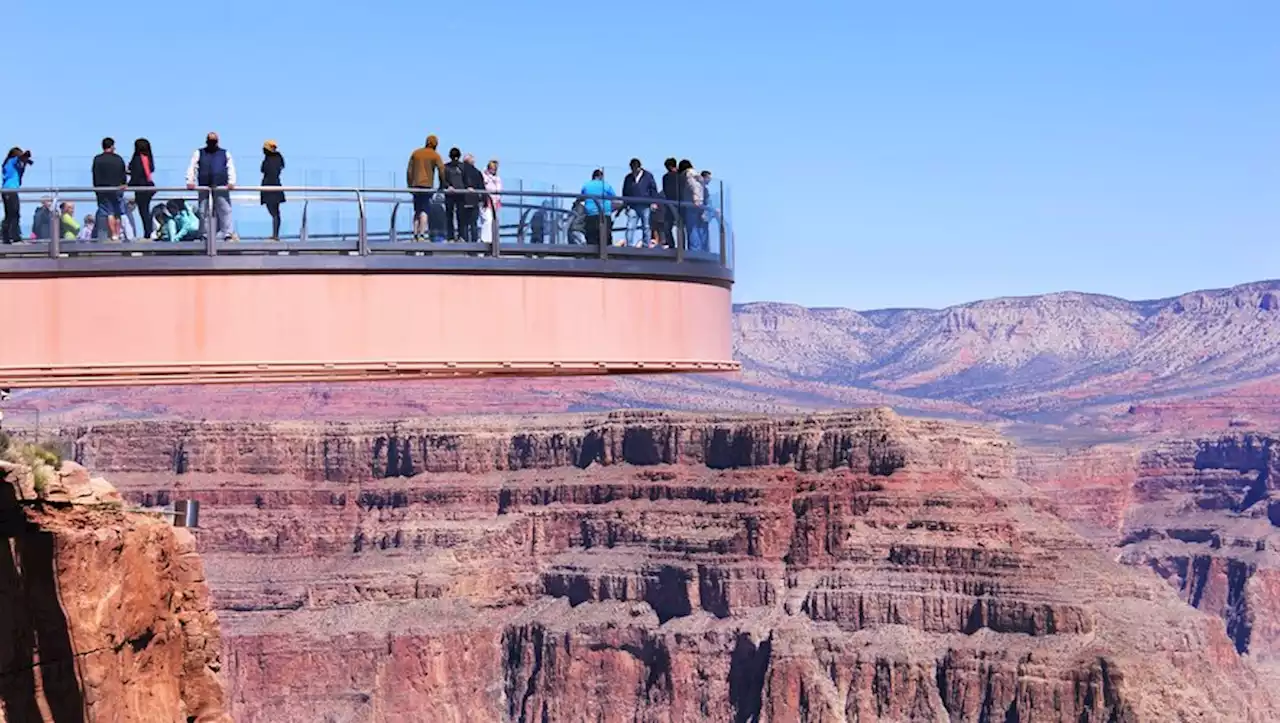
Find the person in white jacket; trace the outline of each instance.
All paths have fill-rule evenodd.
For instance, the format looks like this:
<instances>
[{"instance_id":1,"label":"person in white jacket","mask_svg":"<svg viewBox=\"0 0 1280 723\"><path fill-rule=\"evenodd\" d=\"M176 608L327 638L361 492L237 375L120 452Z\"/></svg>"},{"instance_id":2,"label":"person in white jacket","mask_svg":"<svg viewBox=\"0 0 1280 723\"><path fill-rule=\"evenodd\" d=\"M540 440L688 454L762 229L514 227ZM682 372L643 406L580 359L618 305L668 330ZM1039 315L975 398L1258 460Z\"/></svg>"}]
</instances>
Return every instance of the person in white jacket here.
<instances>
[{"instance_id":1,"label":"person in white jacket","mask_svg":"<svg viewBox=\"0 0 1280 723\"><path fill-rule=\"evenodd\" d=\"M495 226L501 206L502 181L499 175L499 163L498 159L492 159L488 163L483 174L485 188L487 195L480 214L480 243L492 243Z\"/></svg>"}]
</instances>

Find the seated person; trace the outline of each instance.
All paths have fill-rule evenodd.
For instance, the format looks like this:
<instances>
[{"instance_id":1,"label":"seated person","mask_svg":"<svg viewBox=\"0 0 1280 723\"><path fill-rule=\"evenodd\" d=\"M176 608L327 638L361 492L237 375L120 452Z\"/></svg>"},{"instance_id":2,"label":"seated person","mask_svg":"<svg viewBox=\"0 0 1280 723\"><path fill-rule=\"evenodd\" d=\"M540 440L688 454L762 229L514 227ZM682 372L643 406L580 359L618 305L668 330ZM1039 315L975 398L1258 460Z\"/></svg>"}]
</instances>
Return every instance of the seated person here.
<instances>
[{"instance_id":1,"label":"seated person","mask_svg":"<svg viewBox=\"0 0 1280 723\"><path fill-rule=\"evenodd\" d=\"M195 240L199 235L199 220L195 213L188 208L182 200L172 199L163 204L157 205L152 213L156 222L157 240L176 242Z\"/></svg>"}]
</instances>

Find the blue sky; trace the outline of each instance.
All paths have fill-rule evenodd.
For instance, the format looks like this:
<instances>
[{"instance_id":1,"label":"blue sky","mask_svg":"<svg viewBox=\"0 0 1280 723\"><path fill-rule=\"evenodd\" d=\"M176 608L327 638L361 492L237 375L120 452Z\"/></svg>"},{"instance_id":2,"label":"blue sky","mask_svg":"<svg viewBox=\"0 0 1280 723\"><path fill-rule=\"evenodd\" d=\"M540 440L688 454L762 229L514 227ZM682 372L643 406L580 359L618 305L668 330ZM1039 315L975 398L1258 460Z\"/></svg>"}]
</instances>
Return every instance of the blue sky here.
<instances>
[{"instance_id":1,"label":"blue sky","mask_svg":"<svg viewBox=\"0 0 1280 723\"><path fill-rule=\"evenodd\" d=\"M0 144L31 147L41 159L92 156L102 135L150 137L161 159L188 155L213 128L246 165L266 137L279 141L295 173L342 182L362 158L368 178L399 178L404 156L430 131L478 156L503 158L506 177L573 185L591 164L622 165L635 154L656 170L665 156L688 157L730 182L737 239L737 301L770 300L855 307L938 306L992 296L1078 290L1140 298L1280 276L1280 3L1163 1L983 2L685 2L605 3L498 0L482 3L366 2L331 4L293 0L137 1L110 6L111 18L95 22L102 3L64 0L55 9L32 0L8 0L5 20L17 52Z\"/></svg>"}]
</instances>

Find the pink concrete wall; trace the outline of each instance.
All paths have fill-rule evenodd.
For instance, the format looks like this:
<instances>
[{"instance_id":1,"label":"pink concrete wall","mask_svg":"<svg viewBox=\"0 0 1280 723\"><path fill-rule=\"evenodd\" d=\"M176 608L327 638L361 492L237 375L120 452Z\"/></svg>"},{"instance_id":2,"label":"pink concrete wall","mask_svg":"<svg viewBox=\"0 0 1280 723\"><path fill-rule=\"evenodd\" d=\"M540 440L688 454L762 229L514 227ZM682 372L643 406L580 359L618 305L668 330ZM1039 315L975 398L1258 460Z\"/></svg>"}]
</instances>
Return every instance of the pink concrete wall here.
<instances>
[{"instance_id":1,"label":"pink concrete wall","mask_svg":"<svg viewBox=\"0 0 1280 723\"><path fill-rule=\"evenodd\" d=\"M619 278L416 274L327 274L223 275L0 279L0 306L15 318L0 352L0 382L22 387L32 374L49 381L51 368L70 378L126 376L167 366L178 376L191 376L191 367L293 374L301 378L344 378L334 368L387 370L388 365L456 364L463 369L509 362L532 371L549 364L610 366L610 370L630 370L638 363L684 369L703 364L732 365L730 291L706 284Z\"/></svg>"}]
</instances>

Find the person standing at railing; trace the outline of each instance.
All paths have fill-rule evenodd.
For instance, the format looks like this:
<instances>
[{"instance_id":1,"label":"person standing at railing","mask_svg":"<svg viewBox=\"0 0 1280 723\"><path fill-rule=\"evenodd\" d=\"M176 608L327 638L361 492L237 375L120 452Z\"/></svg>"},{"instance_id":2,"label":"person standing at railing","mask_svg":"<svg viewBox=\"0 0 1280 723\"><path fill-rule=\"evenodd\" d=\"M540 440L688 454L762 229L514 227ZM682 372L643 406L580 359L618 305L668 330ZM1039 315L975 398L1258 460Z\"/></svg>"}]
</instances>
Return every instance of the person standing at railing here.
<instances>
[{"instance_id":1,"label":"person standing at railing","mask_svg":"<svg viewBox=\"0 0 1280 723\"><path fill-rule=\"evenodd\" d=\"M23 176L27 167L33 163L31 151L14 147L9 150L0 172L0 193L3 197L4 217L0 230L0 239L6 244L21 243L20 216L20 199L17 191L21 186Z\"/></svg>"},{"instance_id":2,"label":"person standing at railing","mask_svg":"<svg viewBox=\"0 0 1280 723\"><path fill-rule=\"evenodd\" d=\"M710 230L710 225L713 220L719 222L719 209L716 203L716 196L711 171L703 169L700 174L700 178L703 188L704 208L701 225L703 237L708 245L709 252Z\"/></svg>"},{"instance_id":3,"label":"person standing at railing","mask_svg":"<svg viewBox=\"0 0 1280 723\"><path fill-rule=\"evenodd\" d=\"M134 198L139 214L144 237L149 239L153 237L154 230L151 203L155 195L154 192L139 190L155 186L154 179L155 164L150 142L145 138L135 139L134 151L129 163L129 185L135 189Z\"/></svg>"},{"instance_id":4,"label":"person standing at railing","mask_svg":"<svg viewBox=\"0 0 1280 723\"><path fill-rule=\"evenodd\" d=\"M627 201L625 206L628 213L626 237L629 245L642 248L650 243L651 213L659 208L656 203ZM659 199L657 183L652 173L644 169L640 160L633 158L630 162L631 171L624 181L622 195L627 198Z\"/></svg>"},{"instance_id":5,"label":"person standing at railing","mask_svg":"<svg viewBox=\"0 0 1280 723\"><path fill-rule=\"evenodd\" d=\"M415 150L410 156L406 174L406 185L411 189L424 189L413 193L414 218L413 229L414 241L425 241L430 228L429 221L431 210L431 200L438 181L442 188L444 183L445 165L437 150L438 138L434 135L428 135L424 146Z\"/></svg>"},{"instance_id":6,"label":"person standing at railing","mask_svg":"<svg viewBox=\"0 0 1280 723\"><path fill-rule=\"evenodd\" d=\"M611 243L612 220L610 215L613 209L613 202L605 199L616 197L614 190L604 179L603 169L595 169L592 173L592 179L584 184L580 192L585 199L584 208L586 216L585 229L588 243Z\"/></svg>"},{"instance_id":7,"label":"person standing at railing","mask_svg":"<svg viewBox=\"0 0 1280 723\"><path fill-rule=\"evenodd\" d=\"M210 132L207 136L205 147L198 149L194 152L186 174L186 188L194 190L199 186L200 215L205 233L208 233L211 212L216 215L217 232L233 241L238 241L238 236L234 231L230 193L235 188L237 177L233 158L230 152L220 147L218 133ZM215 189L211 194L209 188Z\"/></svg>"},{"instance_id":8,"label":"person standing at railing","mask_svg":"<svg viewBox=\"0 0 1280 723\"><path fill-rule=\"evenodd\" d=\"M675 230L678 225L679 211L677 204L681 194L682 178L678 170L678 164L675 158L667 158L664 163L666 171L662 180L662 188L663 198L670 203L660 204L662 213L662 231L663 245L669 248L675 248Z\"/></svg>"},{"instance_id":9,"label":"person standing at railing","mask_svg":"<svg viewBox=\"0 0 1280 723\"><path fill-rule=\"evenodd\" d=\"M477 228L480 214L480 207L485 200L485 182L483 174L475 165L475 160L473 155L469 153L463 157L462 166L465 187L469 192L462 195L458 209L460 214L459 223L460 235L464 243L477 243L479 240Z\"/></svg>"},{"instance_id":10,"label":"person standing at railing","mask_svg":"<svg viewBox=\"0 0 1280 723\"><path fill-rule=\"evenodd\" d=\"M480 241L484 243L491 243L501 207L501 199L502 183L499 173L499 163L498 159L492 159L488 163L483 174L483 181L486 194L482 206L480 218L481 226Z\"/></svg>"},{"instance_id":11,"label":"person standing at railing","mask_svg":"<svg viewBox=\"0 0 1280 723\"><path fill-rule=\"evenodd\" d=\"M707 251L707 240L702 222L704 199L704 188L701 178L690 161L686 159L680 162L678 169L682 175L684 183L681 187L680 212L687 241L685 249L693 251Z\"/></svg>"},{"instance_id":12,"label":"person standing at railing","mask_svg":"<svg viewBox=\"0 0 1280 723\"><path fill-rule=\"evenodd\" d=\"M264 143L263 149L264 157L261 165L262 179L262 186L282 186L281 175L285 167L285 160L279 151L277 143L271 139ZM266 206L272 218L272 241L279 241L281 223L280 206L287 201L284 191L262 191L260 195L260 204Z\"/></svg>"},{"instance_id":13,"label":"person standing at railing","mask_svg":"<svg viewBox=\"0 0 1280 723\"><path fill-rule=\"evenodd\" d=\"M92 179L95 189L110 188L119 190L95 190L98 206L98 215L105 218L107 225L109 242L121 242L121 217L126 213L124 191L127 185L127 167L122 158L115 153L115 141L107 136L101 143L103 152L94 158L92 164Z\"/></svg>"},{"instance_id":14,"label":"person standing at railing","mask_svg":"<svg viewBox=\"0 0 1280 723\"><path fill-rule=\"evenodd\" d=\"M447 238L450 242L465 239L467 235L464 230L464 218L467 214L463 209L463 200L467 194L462 192L468 189L467 174L460 149L454 147L449 150L450 161L444 165L443 186L447 192L445 196L447 231Z\"/></svg>"}]
</instances>

